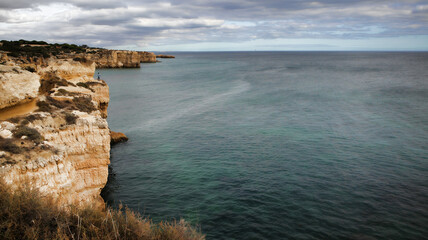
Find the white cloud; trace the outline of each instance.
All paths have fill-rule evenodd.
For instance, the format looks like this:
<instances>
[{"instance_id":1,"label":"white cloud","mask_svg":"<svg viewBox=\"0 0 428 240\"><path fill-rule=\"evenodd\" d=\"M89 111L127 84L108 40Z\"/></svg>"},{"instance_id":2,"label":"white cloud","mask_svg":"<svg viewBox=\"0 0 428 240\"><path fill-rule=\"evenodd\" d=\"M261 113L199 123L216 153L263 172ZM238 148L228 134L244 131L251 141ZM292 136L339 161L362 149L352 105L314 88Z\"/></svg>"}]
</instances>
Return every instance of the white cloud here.
<instances>
[{"instance_id":1,"label":"white cloud","mask_svg":"<svg viewBox=\"0 0 428 240\"><path fill-rule=\"evenodd\" d=\"M266 0L262 1L246 0L213 1L209 0L174 0L166 1L146 0L142 2L135 0L120 1L110 0L79 0L63 1L41 0L30 1L26 0L17 0L0 3L0 33L4 39L35 39L56 42L66 42L111 47L143 47L177 44L195 43L199 41L212 42L243 42L249 39L257 39L265 41L272 39L303 39L307 38L344 39L378 38L408 36L428 36L428 2L424 0L404 0L397 2L382 0L377 1L359 0L320 0L311 2L292 0Z\"/></svg>"}]
</instances>

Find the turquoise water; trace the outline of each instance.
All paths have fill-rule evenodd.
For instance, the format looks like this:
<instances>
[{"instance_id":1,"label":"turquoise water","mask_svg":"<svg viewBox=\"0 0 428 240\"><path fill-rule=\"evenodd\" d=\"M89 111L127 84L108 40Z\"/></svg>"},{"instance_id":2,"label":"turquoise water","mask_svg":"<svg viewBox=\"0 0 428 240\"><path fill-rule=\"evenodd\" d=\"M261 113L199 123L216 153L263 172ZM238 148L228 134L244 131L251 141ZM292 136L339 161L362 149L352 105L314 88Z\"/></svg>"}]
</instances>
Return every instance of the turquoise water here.
<instances>
[{"instance_id":1,"label":"turquoise water","mask_svg":"<svg viewBox=\"0 0 428 240\"><path fill-rule=\"evenodd\" d=\"M248 52L244 53L176 53L176 59L163 59L162 63L142 65L142 69L112 69L100 70L101 75L110 86L109 124L112 130L124 132L131 140L112 148L111 175L103 196L111 204L123 203L158 221L184 218L194 224L199 224L208 239L424 239L428 234L428 53L316 53L312 52L276 53Z\"/></svg>"}]
</instances>

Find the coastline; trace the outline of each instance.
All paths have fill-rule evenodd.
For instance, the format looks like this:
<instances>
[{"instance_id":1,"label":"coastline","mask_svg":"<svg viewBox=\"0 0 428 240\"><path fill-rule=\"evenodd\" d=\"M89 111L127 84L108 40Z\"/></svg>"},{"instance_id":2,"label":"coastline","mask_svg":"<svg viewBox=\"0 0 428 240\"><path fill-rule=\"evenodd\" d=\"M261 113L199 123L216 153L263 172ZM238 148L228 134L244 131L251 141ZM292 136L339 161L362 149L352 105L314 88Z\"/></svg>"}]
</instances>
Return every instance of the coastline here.
<instances>
[{"instance_id":1,"label":"coastline","mask_svg":"<svg viewBox=\"0 0 428 240\"><path fill-rule=\"evenodd\" d=\"M0 139L1 143L0 156L1 163L0 174L4 181L14 187L28 181L42 193L55 197L62 204L75 204L79 205L94 204L100 206L105 205L100 194L107 182L110 159L110 146L118 142L128 140L124 134L113 132L109 129L107 119L107 110L109 102L109 89L104 81L93 77L97 68L139 68L140 64L156 62L155 53L146 52L83 48L76 46L74 52L61 51L53 55L54 48L50 45L41 45L46 47L40 50L40 45L34 46L22 44L18 46L13 42L6 42L9 46L3 41L0 57L1 61L0 82L0 116ZM33 50L39 51L42 55L34 55ZM44 56L48 50L49 57ZM70 45L65 45L67 50Z\"/></svg>"}]
</instances>

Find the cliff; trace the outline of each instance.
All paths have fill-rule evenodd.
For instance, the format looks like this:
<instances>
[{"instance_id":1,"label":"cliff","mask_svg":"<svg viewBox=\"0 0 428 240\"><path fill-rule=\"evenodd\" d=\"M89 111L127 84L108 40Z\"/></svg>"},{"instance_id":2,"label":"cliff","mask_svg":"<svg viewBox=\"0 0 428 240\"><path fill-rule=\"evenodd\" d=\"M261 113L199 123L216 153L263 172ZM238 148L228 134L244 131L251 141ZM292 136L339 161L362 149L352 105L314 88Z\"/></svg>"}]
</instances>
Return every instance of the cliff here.
<instances>
[{"instance_id":1,"label":"cliff","mask_svg":"<svg viewBox=\"0 0 428 240\"><path fill-rule=\"evenodd\" d=\"M61 203L68 204L98 203L103 204L100 192L107 182L110 151L110 131L106 120L109 97L108 85L103 81L93 79L95 68L95 63L74 61L70 59L51 59L45 61L45 65L37 65L33 73L24 69L20 66L9 63L0 66L0 120L6 112L14 108L13 104L22 104L31 99L37 102L38 111L31 110L0 122L0 174L5 182L15 186L28 182L43 193L55 196Z\"/></svg>"},{"instance_id":2,"label":"cliff","mask_svg":"<svg viewBox=\"0 0 428 240\"><path fill-rule=\"evenodd\" d=\"M160 54L155 56L157 57L155 58L174 58L176 57L172 55L168 55Z\"/></svg>"},{"instance_id":3,"label":"cliff","mask_svg":"<svg viewBox=\"0 0 428 240\"><path fill-rule=\"evenodd\" d=\"M39 75L23 70L19 67L0 65L0 109L12 106L19 103L33 99L37 97L38 91L40 84L40 79Z\"/></svg>"},{"instance_id":4,"label":"cliff","mask_svg":"<svg viewBox=\"0 0 428 240\"><path fill-rule=\"evenodd\" d=\"M85 45L79 46L72 44L51 44L41 41L28 41L24 40L14 41L1 40L0 43L0 63L4 63L10 60L15 63L20 65L24 68L33 69L37 66L47 66L47 59L74 59L81 62L95 62L98 69L99 68L139 68L141 63L156 63L156 56L154 53L141 51L111 50L99 48L91 48ZM23 64L26 64L25 68Z\"/></svg>"},{"instance_id":5,"label":"cliff","mask_svg":"<svg viewBox=\"0 0 428 240\"><path fill-rule=\"evenodd\" d=\"M156 56L154 53L146 52L135 51L117 50L113 50L97 49L89 53L81 54L80 56L90 61L96 62L97 68L139 68L141 63L156 63Z\"/></svg>"}]
</instances>

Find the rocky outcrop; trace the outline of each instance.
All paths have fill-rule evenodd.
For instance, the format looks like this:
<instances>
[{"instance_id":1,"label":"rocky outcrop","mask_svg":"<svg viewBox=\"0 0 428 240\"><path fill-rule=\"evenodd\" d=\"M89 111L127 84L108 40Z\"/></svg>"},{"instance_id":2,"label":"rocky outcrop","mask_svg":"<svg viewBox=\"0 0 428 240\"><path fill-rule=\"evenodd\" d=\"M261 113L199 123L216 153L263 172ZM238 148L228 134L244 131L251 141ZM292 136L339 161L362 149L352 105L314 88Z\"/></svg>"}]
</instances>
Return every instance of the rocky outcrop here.
<instances>
[{"instance_id":1,"label":"rocky outcrop","mask_svg":"<svg viewBox=\"0 0 428 240\"><path fill-rule=\"evenodd\" d=\"M29 183L33 186L39 188L42 193L56 196L60 203L75 203L79 204L90 203L104 204L99 194L107 182L110 151L110 131L106 120L109 97L108 85L103 81L93 79L95 64L88 62L79 62L71 60L50 59L45 66L37 66L37 73L31 73L14 66L11 70L0 72L0 78L9 80L9 85L1 90L0 96L4 96L14 84L22 87L22 100L29 96L38 98L39 111L25 114L6 121L0 121L0 174L6 182L15 186L21 183ZM21 86L22 81L33 87ZM39 89L44 91L36 93Z\"/></svg>"},{"instance_id":2,"label":"rocky outcrop","mask_svg":"<svg viewBox=\"0 0 428 240\"><path fill-rule=\"evenodd\" d=\"M8 157L17 162L14 164L3 164L1 172L4 178L5 182L10 184L29 183L33 186L40 189L42 193L51 195L57 198L62 204L75 204L94 203L98 205L104 204L100 196L100 191L107 183L110 145L110 135L106 120L100 117L93 116L84 114L80 112L75 112L79 117L74 125L66 125L57 120L57 116L45 115L42 119L28 125L36 129L42 135L45 140L41 145L44 148L53 150L46 151L36 148L24 154L31 157L28 159L21 159L15 154Z\"/></svg>"},{"instance_id":3,"label":"rocky outcrop","mask_svg":"<svg viewBox=\"0 0 428 240\"><path fill-rule=\"evenodd\" d=\"M156 55L154 53L150 52L138 52L140 56L140 62L143 63L155 63L156 61Z\"/></svg>"},{"instance_id":4,"label":"rocky outcrop","mask_svg":"<svg viewBox=\"0 0 428 240\"><path fill-rule=\"evenodd\" d=\"M157 57L155 58L174 58L176 57L172 55L168 55L160 54L155 56Z\"/></svg>"},{"instance_id":5,"label":"rocky outcrop","mask_svg":"<svg viewBox=\"0 0 428 240\"><path fill-rule=\"evenodd\" d=\"M128 137L123 133L119 132L110 131L111 141L111 145L112 145L122 142L128 141Z\"/></svg>"},{"instance_id":6,"label":"rocky outcrop","mask_svg":"<svg viewBox=\"0 0 428 240\"><path fill-rule=\"evenodd\" d=\"M139 68L141 63L152 63L156 62L156 57L154 53L146 52L133 51L119 50L111 50L99 49L91 53L87 53L81 56L87 60L95 62L97 68Z\"/></svg>"},{"instance_id":7,"label":"rocky outcrop","mask_svg":"<svg viewBox=\"0 0 428 240\"><path fill-rule=\"evenodd\" d=\"M47 66L39 66L37 69L37 73L42 77L49 73L54 73L58 77L70 81L76 81L75 79L87 81L92 80L95 71L96 63L89 61L83 62L79 62L73 61L69 59L47 59Z\"/></svg>"},{"instance_id":8,"label":"rocky outcrop","mask_svg":"<svg viewBox=\"0 0 428 240\"><path fill-rule=\"evenodd\" d=\"M39 75L25 70L18 66L10 66L0 65L0 109L12 106L23 102L28 101L37 97L40 84L40 79Z\"/></svg>"}]
</instances>

